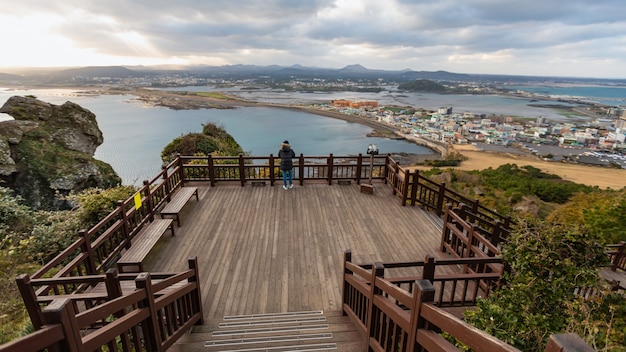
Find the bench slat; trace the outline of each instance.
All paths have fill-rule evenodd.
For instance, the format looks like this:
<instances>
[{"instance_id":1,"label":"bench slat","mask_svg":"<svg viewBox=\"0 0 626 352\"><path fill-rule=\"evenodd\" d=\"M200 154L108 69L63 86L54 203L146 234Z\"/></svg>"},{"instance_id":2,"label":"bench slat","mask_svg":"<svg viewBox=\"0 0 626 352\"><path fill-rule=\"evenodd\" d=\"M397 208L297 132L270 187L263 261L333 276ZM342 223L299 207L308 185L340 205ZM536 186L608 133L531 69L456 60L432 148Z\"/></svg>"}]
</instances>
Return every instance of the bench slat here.
<instances>
[{"instance_id":1,"label":"bench slat","mask_svg":"<svg viewBox=\"0 0 626 352\"><path fill-rule=\"evenodd\" d=\"M175 192L171 199L160 212L161 218L164 218L165 215L169 215L174 216L178 227L180 227L181 223L179 214L190 199L194 194L197 200L199 200L197 187L182 187Z\"/></svg>"},{"instance_id":2,"label":"bench slat","mask_svg":"<svg viewBox=\"0 0 626 352\"><path fill-rule=\"evenodd\" d=\"M123 267L128 266L138 266L141 271L143 261L164 233L169 229L172 231L172 235L174 235L173 226L173 219L155 219L155 220L147 224L137 235L128 250L124 252L117 262L118 269L120 272L124 272Z\"/></svg>"}]
</instances>

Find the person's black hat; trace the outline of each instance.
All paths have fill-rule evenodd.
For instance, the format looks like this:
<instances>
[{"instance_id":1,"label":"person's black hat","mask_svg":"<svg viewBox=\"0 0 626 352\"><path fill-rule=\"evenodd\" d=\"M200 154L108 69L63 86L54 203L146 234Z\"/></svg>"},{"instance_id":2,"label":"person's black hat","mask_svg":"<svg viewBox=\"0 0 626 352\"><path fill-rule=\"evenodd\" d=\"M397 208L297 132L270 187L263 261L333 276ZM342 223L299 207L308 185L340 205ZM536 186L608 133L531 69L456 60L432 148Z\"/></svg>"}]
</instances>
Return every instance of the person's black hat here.
<instances>
[{"instance_id":1,"label":"person's black hat","mask_svg":"<svg viewBox=\"0 0 626 352\"><path fill-rule=\"evenodd\" d=\"M290 143L286 140L282 143L287 144L288 144Z\"/></svg>"}]
</instances>

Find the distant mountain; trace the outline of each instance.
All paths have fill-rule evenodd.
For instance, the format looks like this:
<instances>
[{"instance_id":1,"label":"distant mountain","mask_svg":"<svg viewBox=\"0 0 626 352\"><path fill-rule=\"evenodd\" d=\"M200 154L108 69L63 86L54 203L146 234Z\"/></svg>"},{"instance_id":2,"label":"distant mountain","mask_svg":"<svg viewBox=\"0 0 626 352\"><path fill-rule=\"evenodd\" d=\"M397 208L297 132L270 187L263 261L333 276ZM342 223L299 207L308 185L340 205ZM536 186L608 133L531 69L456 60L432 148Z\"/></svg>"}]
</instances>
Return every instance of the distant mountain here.
<instances>
[{"instance_id":1,"label":"distant mountain","mask_svg":"<svg viewBox=\"0 0 626 352\"><path fill-rule=\"evenodd\" d=\"M359 64L352 64L339 69L331 68L309 67L297 64L289 66L271 65L266 66L238 64L234 65L214 66L204 65L182 66L167 65L163 66L97 66L66 69L51 69L44 71L34 69L28 74L21 72L24 76L0 74L0 82L7 83L15 82L32 83L72 84L89 83L113 83L125 78L166 76L189 77L209 79L239 80L257 80L261 79L271 83L278 84L296 79L305 80L309 79L367 81L373 82L381 79L390 84L399 84L421 80L430 80L436 82L477 82L499 84L518 84L567 83L577 84L588 83L614 85L626 85L626 80L593 79L589 78L543 77L504 75L470 74L456 73L445 71L415 71L410 69L396 70L385 70L369 69Z\"/></svg>"},{"instance_id":2,"label":"distant mountain","mask_svg":"<svg viewBox=\"0 0 626 352\"><path fill-rule=\"evenodd\" d=\"M3 73L0 73L0 82L4 82L9 83L18 82L18 83L23 81L24 77L20 75Z\"/></svg>"},{"instance_id":3,"label":"distant mountain","mask_svg":"<svg viewBox=\"0 0 626 352\"><path fill-rule=\"evenodd\" d=\"M120 66L93 66L91 67L73 68L60 71L54 75L58 77L85 77L89 78L98 77L115 77L119 78L128 77L139 77L148 74L146 71L141 71L133 70Z\"/></svg>"},{"instance_id":4,"label":"distant mountain","mask_svg":"<svg viewBox=\"0 0 626 352\"><path fill-rule=\"evenodd\" d=\"M353 65L349 65L339 70L339 72L362 73L366 73L370 71L372 71L359 64L355 64Z\"/></svg>"}]
</instances>

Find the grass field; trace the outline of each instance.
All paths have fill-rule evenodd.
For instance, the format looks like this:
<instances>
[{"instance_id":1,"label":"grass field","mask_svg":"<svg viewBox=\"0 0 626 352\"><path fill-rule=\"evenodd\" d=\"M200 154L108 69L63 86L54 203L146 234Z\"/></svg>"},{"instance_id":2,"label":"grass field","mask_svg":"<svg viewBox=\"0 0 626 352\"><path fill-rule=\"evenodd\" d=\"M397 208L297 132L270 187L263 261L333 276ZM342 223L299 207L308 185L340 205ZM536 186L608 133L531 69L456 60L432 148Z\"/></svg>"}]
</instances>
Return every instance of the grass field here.
<instances>
[{"instance_id":1,"label":"grass field","mask_svg":"<svg viewBox=\"0 0 626 352\"><path fill-rule=\"evenodd\" d=\"M508 163L520 166L529 165L538 168L545 172L557 175L564 179L572 182L605 188L620 189L626 186L626 169L614 169L576 164L544 161L535 157L505 153L500 153L477 151L475 146L467 145L455 145L454 149L460 152L468 158L468 160L463 161L459 167L454 167L455 169L471 171L472 170L482 170L490 167L495 168ZM412 166L411 169L430 169L430 167L420 166Z\"/></svg>"}]
</instances>

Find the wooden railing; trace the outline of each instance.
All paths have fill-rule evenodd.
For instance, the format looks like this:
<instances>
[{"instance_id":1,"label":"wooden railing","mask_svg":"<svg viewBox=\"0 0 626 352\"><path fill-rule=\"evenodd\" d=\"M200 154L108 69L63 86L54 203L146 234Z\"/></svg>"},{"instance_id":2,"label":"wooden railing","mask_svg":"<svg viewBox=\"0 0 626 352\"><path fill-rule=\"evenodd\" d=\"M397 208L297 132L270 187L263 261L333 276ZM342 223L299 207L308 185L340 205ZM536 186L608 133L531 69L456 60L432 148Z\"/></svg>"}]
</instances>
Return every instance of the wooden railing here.
<instances>
[{"instance_id":1,"label":"wooden railing","mask_svg":"<svg viewBox=\"0 0 626 352\"><path fill-rule=\"evenodd\" d=\"M194 325L203 324L202 300L200 291L197 258L189 259L189 270L178 273L140 273L133 276L127 274L116 276L113 269L106 275L96 275L83 278L82 282L74 278L26 280L19 290L30 290L30 294L34 295L34 286L56 287L55 291L64 293L45 297L49 302L41 312L42 326L33 333L4 345L0 346L0 352L33 351L47 349L51 351L92 351L96 350L151 351L165 351ZM100 299L92 291L96 284L106 284L106 291L100 294ZM123 292L121 281L134 281L134 286L130 292ZM43 298L34 304L42 303ZM89 285L92 290L84 288Z\"/></svg>"},{"instance_id":2,"label":"wooden railing","mask_svg":"<svg viewBox=\"0 0 626 352\"><path fill-rule=\"evenodd\" d=\"M443 336L442 332L473 350L494 352L519 350L468 324L446 309L446 303L453 303L443 299L442 288L437 289L433 282L466 282L482 275L482 279L493 283L497 282L497 278L490 273L469 275L462 271L456 274L434 275L435 261L429 257L425 262L407 263L393 263L366 265L357 265L351 262L351 252L347 250L344 257L343 292L342 310L354 323L365 337L369 351L386 351L411 352L422 351L462 351ZM572 334L551 335L545 352L555 352L594 351L578 335ZM385 277L385 271L389 268L407 267L410 266L424 268L422 276L407 277L399 281L412 282L408 290L397 285L399 278ZM436 261L441 265L463 265L471 263L483 268L498 261L498 258L477 258L454 261ZM462 306L471 305L471 300L459 302ZM477 288L484 285L474 284L473 287Z\"/></svg>"},{"instance_id":3,"label":"wooden railing","mask_svg":"<svg viewBox=\"0 0 626 352\"><path fill-rule=\"evenodd\" d=\"M626 272L626 241L622 241L618 244L612 244L607 246L607 250L605 252L609 257L611 263L610 267L611 271L615 271L619 269Z\"/></svg>"},{"instance_id":4,"label":"wooden railing","mask_svg":"<svg viewBox=\"0 0 626 352\"><path fill-rule=\"evenodd\" d=\"M279 163L280 159L272 155L268 157L248 156L209 156L204 157L186 156L180 156L179 160L184 166L184 181L208 181L213 187L217 182L230 181L238 181L243 187L246 183L265 181L271 185L282 179ZM330 184L338 180L353 180L358 183L371 177L376 180L384 180L388 156L375 156L373 165L370 165L370 158L365 158L360 154L356 156L335 156L331 154L327 156L305 156L301 154L294 161L293 178L302 185L306 181L323 181Z\"/></svg>"},{"instance_id":5,"label":"wooden railing","mask_svg":"<svg viewBox=\"0 0 626 352\"><path fill-rule=\"evenodd\" d=\"M490 351L516 351L518 350L469 325L441 308L445 301L441 288L438 293L430 279L421 279L417 277L402 279L407 282L412 281L410 291L399 287L393 279L383 276L386 267L407 266L424 267L423 277L439 278L441 282L452 282L454 286L458 281L467 282L468 276L463 274L440 276L435 274L435 262L431 258L421 263L376 264L367 266L351 263L351 251L346 251L344 258L343 293L343 311L358 327L364 335L369 349L375 351L416 351L424 349L431 350L458 350L438 333L444 330L458 340L477 350ZM497 276L488 275L485 280L497 280ZM455 294L448 297L448 303L453 303ZM482 258L478 261L491 261L496 259L490 258ZM460 301L464 305L473 300ZM457 265L450 262L446 265Z\"/></svg>"},{"instance_id":6,"label":"wooden railing","mask_svg":"<svg viewBox=\"0 0 626 352\"><path fill-rule=\"evenodd\" d=\"M501 247L501 243L506 240L510 231L508 228L504 228L502 223L497 220L493 223L488 222L484 218L477 216L465 205L455 208L449 204L446 208L444 215L443 228L440 249L441 252L447 253L458 258L485 257L492 257L500 255Z\"/></svg>"},{"instance_id":7,"label":"wooden railing","mask_svg":"<svg viewBox=\"0 0 626 352\"><path fill-rule=\"evenodd\" d=\"M373 275L378 278L383 278L389 283L410 293L414 292L416 280L428 280L437 288L435 304L442 307L451 307L474 306L478 297L487 298L492 289L499 287L502 273L502 259L498 257L488 258L476 258L442 259L438 260L428 255L424 261L365 264L352 264L352 252L348 249L344 254L344 283L356 280L355 283L370 285ZM350 290L346 290L344 285L344 304L351 299Z\"/></svg>"},{"instance_id":8,"label":"wooden railing","mask_svg":"<svg viewBox=\"0 0 626 352\"><path fill-rule=\"evenodd\" d=\"M400 198L400 204L404 205L408 204L413 205L419 204L428 210L436 213L441 217L448 203L454 207L458 207L463 204L470 207L472 213L481 219L490 223L500 222L503 228L510 228L512 221L510 216L503 215L481 205L478 200L469 198L462 195L447 188L445 183L437 183L421 175L418 170L410 171L401 167L396 161L389 157L387 171L387 183L392 186L392 192Z\"/></svg>"},{"instance_id":9,"label":"wooden railing","mask_svg":"<svg viewBox=\"0 0 626 352\"><path fill-rule=\"evenodd\" d=\"M135 235L140 231L142 226L153 219L157 209L161 207L169 198L173 192L183 184L183 170L179 158L164 168L156 177L149 181L146 180L136 193L126 200L119 201L117 208L110 213L90 229L81 231L78 235L78 239L37 271L30 276L35 279L50 276L53 271L54 277L81 276L103 273L114 264L123 249L129 247ZM134 200L136 195L141 196L141 206L137 207Z\"/></svg>"}]
</instances>

